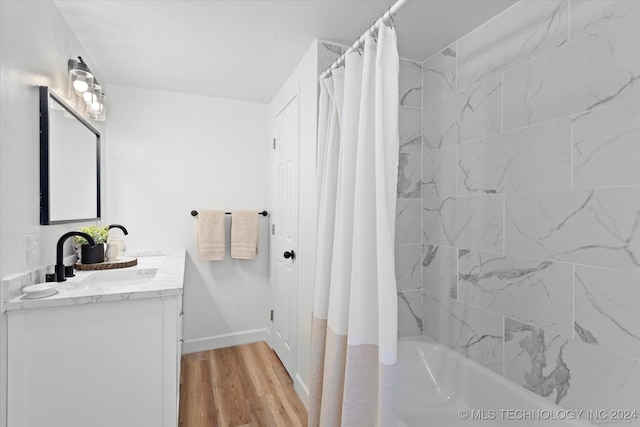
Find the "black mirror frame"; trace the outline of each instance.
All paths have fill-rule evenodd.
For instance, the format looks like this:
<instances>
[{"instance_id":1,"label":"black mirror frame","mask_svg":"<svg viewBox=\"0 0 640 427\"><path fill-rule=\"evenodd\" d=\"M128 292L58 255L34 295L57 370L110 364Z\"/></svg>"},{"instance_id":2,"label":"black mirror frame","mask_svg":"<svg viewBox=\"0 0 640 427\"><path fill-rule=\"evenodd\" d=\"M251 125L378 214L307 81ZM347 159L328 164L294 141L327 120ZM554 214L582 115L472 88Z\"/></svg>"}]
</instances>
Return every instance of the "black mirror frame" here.
<instances>
[{"instance_id":1,"label":"black mirror frame","mask_svg":"<svg viewBox=\"0 0 640 427\"><path fill-rule=\"evenodd\" d=\"M40 128L40 225L46 225L63 224L67 223L93 221L101 219L101 196L100 161L101 143L100 132L93 127L88 121L67 104L57 95L46 86L39 86ZM51 221L50 216L49 161L49 101L50 97L62 106L67 112L73 116L96 136L97 188L96 199L96 217L90 218L82 218Z\"/></svg>"}]
</instances>

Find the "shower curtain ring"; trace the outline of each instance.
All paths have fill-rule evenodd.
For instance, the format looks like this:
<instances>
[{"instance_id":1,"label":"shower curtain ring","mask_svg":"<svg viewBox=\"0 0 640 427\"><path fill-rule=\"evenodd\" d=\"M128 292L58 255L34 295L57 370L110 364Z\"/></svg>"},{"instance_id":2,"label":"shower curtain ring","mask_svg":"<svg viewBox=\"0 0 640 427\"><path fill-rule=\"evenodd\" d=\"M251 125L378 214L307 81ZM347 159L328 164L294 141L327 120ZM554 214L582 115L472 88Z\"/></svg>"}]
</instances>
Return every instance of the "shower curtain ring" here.
<instances>
[{"instance_id":1,"label":"shower curtain ring","mask_svg":"<svg viewBox=\"0 0 640 427\"><path fill-rule=\"evenodd\" d=\"M388 16L388 19L386 23L389 27L394 28L396 24L392 13L391 12L390 7L387 12Z\"/></svg>"},{"instance_id":2,"label":"shower curtain ring","mask_svg":"<svg viewBox=\"0 0 640 427\"><path fill-rule=\"evenodd\" d=\"M373 37L376 42L377 42L378 34L378 29L375 25L375 23L370 27L369 31L369 35Z\"/></svg>"}]
</instances>

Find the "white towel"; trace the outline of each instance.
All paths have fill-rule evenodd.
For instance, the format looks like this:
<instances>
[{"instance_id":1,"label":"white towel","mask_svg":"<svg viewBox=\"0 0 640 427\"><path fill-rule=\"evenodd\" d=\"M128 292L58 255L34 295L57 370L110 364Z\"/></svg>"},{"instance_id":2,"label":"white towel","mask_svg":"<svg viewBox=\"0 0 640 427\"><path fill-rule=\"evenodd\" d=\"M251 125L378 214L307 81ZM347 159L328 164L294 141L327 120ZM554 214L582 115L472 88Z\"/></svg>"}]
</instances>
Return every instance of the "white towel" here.
<instances>
[{"instance_id":1,"label":"white towel","mask_svg":"<svg viewBox=\"0 0 640 427\"><path fill-rule=\"evenodd\" d=\"M225 259L225 212L221 210L205 210L198 213L197 230L197 236L199 256L202 261L216 261Z\"/></svg>"},{"instance_id":2,"label":"white towel","mask_svg":"<svg viewBox=\"0 0 640 427\"><path fill-rule=\"evenodd\" d=\"M257 211L232 211L231 228L231 257L237 259L253 259L257 256L258 242L258 215Z\"/></svg>"}]
</instances>

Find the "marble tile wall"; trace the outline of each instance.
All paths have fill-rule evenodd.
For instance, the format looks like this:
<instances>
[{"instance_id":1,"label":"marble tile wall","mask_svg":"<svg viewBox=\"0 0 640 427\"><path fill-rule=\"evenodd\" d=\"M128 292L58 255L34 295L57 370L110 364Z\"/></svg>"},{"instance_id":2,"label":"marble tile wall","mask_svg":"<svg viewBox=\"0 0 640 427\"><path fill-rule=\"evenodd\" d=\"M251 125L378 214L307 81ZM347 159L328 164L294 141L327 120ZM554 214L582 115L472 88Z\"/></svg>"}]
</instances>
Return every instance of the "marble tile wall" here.
<instances>
[{"instance_id":1,"label":"marble tile wall","mask_svg":"<svg viewBox=\"0 0 640 427\"><path fill-rule=\"evenodd\" d=\"M396 222L396 239L395 258L398 295L398 333L400 337L419 336L423 334L422 314L423 310L422 288L423 280L421 233L422 201L423 184L421 176L422 172L422 149L423 145L422 128L422 67L420 63L401 59L399 71L399 126L400 146Z\"/></svg>"},{"instance_id":2,"label":"marble tile wall","mask_svg":"<svg viewBox=\"0 0 640 427\"><path fill-rule=\"evenodd\" d=\"M422 113L421 154L413 141L402 150L398 208L396 260L399 280L401 337L420 331L524 387L567 409L627 409L640 411L640 175L640 0L523 0L422 63ZM417 136L419 132L407 127L403 135ZM422 303L412 292L422 291ZM630 420L630 425L640 425L640 420ZM414 316L422 305L422 316Z\"/></svg>"}]
</instances>

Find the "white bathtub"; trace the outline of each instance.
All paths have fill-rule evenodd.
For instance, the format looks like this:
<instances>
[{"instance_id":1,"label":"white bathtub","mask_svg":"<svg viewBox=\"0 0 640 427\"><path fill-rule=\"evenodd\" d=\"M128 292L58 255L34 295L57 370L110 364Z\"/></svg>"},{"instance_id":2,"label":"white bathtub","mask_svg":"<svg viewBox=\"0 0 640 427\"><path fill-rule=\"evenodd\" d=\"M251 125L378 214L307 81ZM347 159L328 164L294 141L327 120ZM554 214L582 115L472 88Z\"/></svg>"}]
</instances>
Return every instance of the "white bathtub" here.
<instances>
[{"instance_id":1,"label":"white bathtub","mask_svg":"<svg viewBox=\"0 0 640 427\"><path fill-rule=\"evenodd\" d=\"M401 339L398 344L398 376L397 380L398 392L398 427L413 427L486 426L536 427L541 426L587 426L592 425L580 420L580 414L584 420L586 415L564 410L541 397L527 390L436 342L424 337Z\"/></svg>"}]
</instances>

